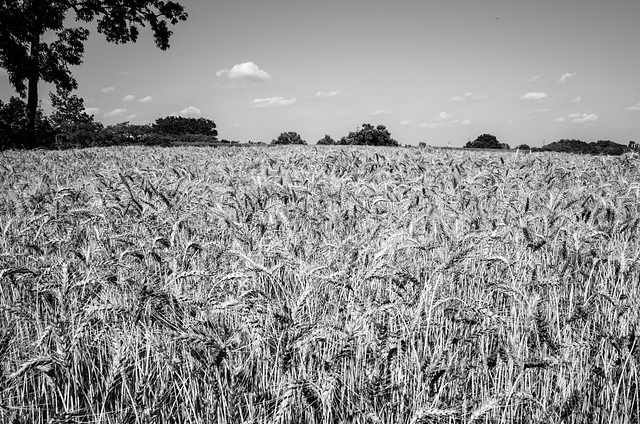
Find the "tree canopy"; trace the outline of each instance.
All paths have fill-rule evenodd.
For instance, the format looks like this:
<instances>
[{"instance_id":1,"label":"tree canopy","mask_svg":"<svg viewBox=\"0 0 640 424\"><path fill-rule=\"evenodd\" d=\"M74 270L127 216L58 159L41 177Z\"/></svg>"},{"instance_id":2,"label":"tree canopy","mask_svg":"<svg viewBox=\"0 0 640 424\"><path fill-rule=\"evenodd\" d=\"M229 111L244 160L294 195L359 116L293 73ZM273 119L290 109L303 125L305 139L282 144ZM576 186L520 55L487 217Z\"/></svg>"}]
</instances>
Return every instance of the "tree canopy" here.
<instances>
[{"instance_id":1,"label":"tree canopy","mask_svg":"<svg viewBox=\"0 0 640 424\"><path fill-rule=\"evenodd\" d=\"M168 116L164 118L158 118L153 125L153 130L159 133L171 135L184 135L188 134L195 135L195 134L209 136L215 138L218 134L215 122L209 119L203 118L197 118L174 116Z\"/></svg>"},{"instance_id":2,"label":"tree canopy","mask_svg":"<svg viewBox=\"0 0 640 424\"><path fill-rule=\"evenodd\" d=\"M28 121L27 104L21 99L14 96L5 103L0 99L0 150L10 148L23 146L29 141L25 139L24 129L27 125ZM50 122L45 116L38 104L36 111L35 129L41 132L51 132L51 127Z\"/></svg>"},{"instance_id":3,"label":"tree canopy","mask_svg":"<svg viewBox=\"0 0 640 424\"><path fill-rule=\"evenodd\" d=\"M538 151L543 151L569 153L600 155L620 155L628 151L633 150L629 147L609 140L600 140L588 143L577 139L563 139L549 144L540 149L535 149Z\"/></svg>"},{"instance_id":4,"label":"tree canopy","mask_svg":"<svg viewBox=\"0 0 640 424\"><path fill-rule=\"evenodd\" d=\"M509 145L505 143L500 143L497 138L493 135L489 134L483 134L479 136L473 141L466 142L465 148L495 149L510 149Z\"/></svg>"},{"instance_id":5,"label":"tree canopy","mask_svg":"<svg viewBox=\"0 0 640 424\"><path fill-rule=\"evenodd\" d=\"M76 126L80 124L89 124L94 123L94 117L85 112L84 100L69 91L58 88L57 93L49 93L51 105L55 110L50 117L53 124L60 127L65 127Z\"/></svg>"},{"instance_id":6,"label":"tree canopy","mask_svg":"<svg viewBox=\"0 0 640 424\"><path fill-rule=\"evenodd\" d=\"M155 0L3 0L0 4L0 66L7 71L9 81L21 97L27 97L28 129L34 131L38 102L38 82L42 80L64 90L77 89L77 82L69 69L69 65L78 65L82 63L85 42L89 35L89 30L83 27L67 27L70 17L74 17L76 22L88 23L97 20L97 31L105 35L107 41L117 43L137 42L140 27L149 26L153 32L156 46L163 50L167 50L172 32L168 27L188 18L183 6L173 1Z\"/></svg>"},{"instance_id":7,"label":"tree canopy","mask_svg":"<svg viewBox=\"0 0 640 424\"><path fill-rule=\"evenodd\" d=\"M390 133L383 124L376 127L366 122L357 132L350 132L348 136L342 137L339 144L344 145L361 145L384 146L399 146L398 142L392 138Z\"/></svg>"},{"instance_id":8,"label":"tree canopy","mask_svg":"<svg viewBox=\"0 0 640 424\"><path fill-rule=\"evenodd\" d=\"M302 139L300 135L296 132L291 131L289 132L284 132L280 134L277 138L272 140L271 144L278 145L294 144L298 144L307 145L306 141Z\"/></svg>"},{"instance_id":9,"label":"tree canopy","mask_svg":"<svg viewBox=\"0 0 640 424\"><path fill-rule=\"evenodd\" d=\"M324 134L326 135L316 143L319 145L332 145L336 144L335 140L329 135L328 134Z\"/></svg>"}]
</instances>

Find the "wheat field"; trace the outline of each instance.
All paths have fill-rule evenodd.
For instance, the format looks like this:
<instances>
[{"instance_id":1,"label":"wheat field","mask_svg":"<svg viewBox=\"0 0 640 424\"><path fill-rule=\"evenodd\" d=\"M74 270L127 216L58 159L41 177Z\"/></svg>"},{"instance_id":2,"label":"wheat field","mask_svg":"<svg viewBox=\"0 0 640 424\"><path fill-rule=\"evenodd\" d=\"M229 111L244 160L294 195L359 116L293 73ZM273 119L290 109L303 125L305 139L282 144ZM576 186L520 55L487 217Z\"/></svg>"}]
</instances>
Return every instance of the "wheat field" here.
<instances>
[{"instance_id":1,"label":"wheat field","mask_svg":"<svg viewBox=\"0 0 640 424\"><path fill-rule=\"evenodd\" d=\"M640 160L634 156L610 157L446 151L423 149L301 147L253 148L125 148L0 153L0 423L565 423L631 423L640 420L639 372L640 226Z\"/></svg>"}]
</instances>

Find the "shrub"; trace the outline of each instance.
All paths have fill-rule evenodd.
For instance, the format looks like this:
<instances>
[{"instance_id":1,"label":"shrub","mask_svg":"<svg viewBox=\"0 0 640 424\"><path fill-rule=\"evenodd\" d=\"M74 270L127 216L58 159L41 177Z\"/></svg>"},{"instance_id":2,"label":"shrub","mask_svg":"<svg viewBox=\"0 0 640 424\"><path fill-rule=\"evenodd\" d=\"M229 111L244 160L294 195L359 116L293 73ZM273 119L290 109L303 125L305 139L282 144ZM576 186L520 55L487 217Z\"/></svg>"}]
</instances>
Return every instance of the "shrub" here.
<instances>
[{"instance_id":1,"label":"shrub","mask_svg":"<svg viewBox=\"0 0 640 424\"><path fill-rule=\"evenodd\" d=\"M577 139L561 139L542 148L542 151L560 152L567 153L583 154L602 155L620 155L631 150L629 147L614 142L609 140L599 140L595 142L588 143Z\"/></svg>"},{"instance_id":2,"label":"shrub","mask_svg":"<svg viewBox=\"0 0 640 424\"><path fill-rule=\"evenodd\" d=\"M316 143L319 145L332 145L336 144L335 140L332 138L327 134L326 135Z\"/></svg>"},{"instance_id":3,"label":"shrub","mask_svg":"<svg viewBox=\"0 0 640 424\"><path fill-rule=\"evenodd\" d=\"M489 134L483 134L479 136L473 141L466 142L465 148L493 149L510 149L509 145L505 143L500 143L497 138L493 135Z\"/></svg>"},{"instance_id":4,"label":"shrub","mask_svg":"<svg viewBox=\"0 0 640 424\"><path fill-rule=\"evenodd\" d=\"M384 146L399 146L398 142L392 138L390 133L383 124L376 127L370 124L366 123L356 132L350 132L348 136L341 138L339 144L344 145L361 145Z\"/></svg>"},{"instance_id":5,"label":"shrub","mask_svg":"<svg viewBox=\"0 0 640 424\"><path fill-rule=\"evenodd\" d=\"M164 118L157 118L152 127L155 132L165 134L179 135L192 134L199 134L213 137L217 137L218 133L214 121L204 118L188 118L176 116L169 116Z\"/></svg>"},{"instance_id":6,"label":"shrub","mask_svg":"<svg viewBox=\"0 0 640 424\"><path fill-rule=\"evenodd\" d=\"M300 135L296 132L282 132L276 139L272 140L271 144L278 145L295 144L299 144L306 145L306 141L302 139Z\"/></svg>"},{"instance_id":7,"label":"shrub","mask_svg":"<svg viewBox=\"0 0 640 424\"><path fill-rule=\"evenodd\" d=\"M19 98L12 96L6 104L0 100L0 150L18 147L29 147L48 146L53 140L54 132L51 123L45 116L41 108L37 108L35 134L28 131L28 121L27 104Z\"/></svg>"}]
</instances>

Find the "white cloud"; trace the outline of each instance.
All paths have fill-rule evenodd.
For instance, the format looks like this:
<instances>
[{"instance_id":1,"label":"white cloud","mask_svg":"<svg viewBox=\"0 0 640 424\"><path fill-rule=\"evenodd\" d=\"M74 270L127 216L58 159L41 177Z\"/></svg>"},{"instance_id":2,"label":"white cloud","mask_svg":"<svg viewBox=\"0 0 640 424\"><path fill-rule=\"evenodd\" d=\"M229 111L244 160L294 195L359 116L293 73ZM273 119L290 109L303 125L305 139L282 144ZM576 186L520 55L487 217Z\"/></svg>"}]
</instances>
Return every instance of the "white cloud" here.
<instances>
[{"instance_id":1,"label":"white cloud","mask_svg":"<svg viewBox=\"0 0 640 424\"><path fill-rule=\"evenodd\" d=\"M200 109L196 107L190 106L188 106L188 107L180 111L179 114L184 115L202 115L202 113Z\"/></svg>"},{"instance_id":2,"label":"white cloud","mask_svg":"<svg viewBox=\"0 0 640 424\"><path fill-rule=\"evenodd\" d=\"M91 115L97 115L101 113L103 111L99 108L85 108L84 111L86 114Z\"/></svg>"},{"instance_id":3,"label":"white cloud","mask_svg":"<svg viewBox=\"0 0 640 424\"><path fill-rule=\"evenodd\" d=\"M559 82L563 83L567 81L576 75L576 73L565 73L560 77Z\"/></svg>"},{"instance_id":4,"label":"white cloud","mask_svg":"<svg viewBox=\"0 0 640 424\"><path fill-rule=\"evenodd\" d=\"M407 126L411 124L412 123L408 120L402 120L401 122L400 120L400 125L405 126Z\"/></svg>"},{"instance_id":5,"label":"white cloud","mask_svg":"<svg viewBox=\"0 0 640 424\"><path fill-rule=\"evenodd\" d=\"M534 82L540 79L540 75L535 75L528 79L529 82Z\"/></svg>"},{"instance_id":6,"label":"white cloud","mask_svg":"<svg viewBox=\"0 0 640 424\"><path fill-rule=\"evenodd\" d=\"M127 116L126 119L128 121L133 120L136 116L137 118L137 114L131 114Z\"/></svg>"},{"instance_id":7,"label":"white cloud","mask_svg":"<svg viewBox=\"0 0 640 424\"><path fill-rule=\"evenodd\" d=\"M121 75L125 76L129 74L129 72L123 71L119 71L118 74Z\"/></svg>"},{"instance_id":8,"label":"white cloud","mask_svg":"<svg viewBox=\"0 0 640 424\"><path fill-rule=\"evenodd\" d=\"M640 111L640 102L639 102L635 104L635 105L627 107L623 110L630 111Z\"/></svg>"},{"instance_id":9,"label":"white cloud","mask_svg":"<svg viewBox=\"0 0 640 424\"><path fill-rule=\"evenodd\" d=\"M473 122L467 118L463 119L458 118L454 119L454 115L445 111L441 111L436 117L430 118L428 122L424 122L419 125L420 128L424 128L433 129L444 127L451 127L455 124L462 125L469 125Z\"/></svg>"},{"instance_id":10,"label":"white cloud","mask_svg":"<svg viewBox=\"0 0 640 424\"><path fill-rule=\"evenodd\" d=\"M571 103L577 103L583 100L583 98L579 95L571 99L570 100Z\"/></svg>"},{"instance_id":11,"label":"white cloud","mask_svg":"<svg viewBox=\"0 0 640 424\"><path fill-rule=\"evenodd\" d=\"M447 120L455 116L445 111L440 112L436 118L436 120L440 121Z\"/></svg>"},{"instance_id":12,"label":"white cloud","mask_svg":"<svg viewBox=\"0 0 640 424\"><path fill-rule=\"evenodd\" d=\"M281 97L272 97L268 98L261 98L255 99L254 98L252 108L259 108L278 107L287 106L291 105L296 102L296 98L290 99L285 99Z\"/></svg>"},{"instance_id":13,"label":"white cloud","mask_svg":"<svg viewBox=\"0 0 640 424\"><path fill-rule=\"evenodd\" d=\"M524 95L520 97L520 99L525 100L540 100L545 98L549 96L548 95L547 93L539 92L529 92Z\"/></svg>"},{"instance_id":14,"label":"white cloud","mask_svg":"<svg viewBox=\"0 0 640 424\"><path fill-rule=\"evenodd\" d=\"M576 124L580 124L597 121L599 117L595 114L577 113L572 113L564 117L559 117L553 120L556 122L565 122L569 121L571 123Z\"/></svg>"},{"instance_id":15,"label":"white cloud","mask_svg":"<svg viewBox=\"0 0 640 424\"><path fill-rule=\"evenodd\" d=\"M147 96L138 100L139 103L147 103L152 101L155 99L151 96Z\"/></svg>"},{"instance_id":16,"label":"white cloud","mask_svg":"<svg viewBox=\"0 0 640 424\"><path fill-rule=\"evenodd\" d=\"M382 110L377 110L370 115L377 116L387 115L391 115L394 113L390 111L386 111L381 109Z\"/></svg>"},{"instance_id":17,"label":"white cloud","mask_svg":"<svg viewBox=\"0 0 640 424\"><path fill-rule=\"evenodd\" d=\"M105 87L100 90L103 93L110 93L114 91L115 89L115 87L111 86L107 87Z\"/></svg>"},{"instance_id":18,"label":"white cloud","mask_svg":"<svg viewBox=\"0 0 640 424\"><path fill-rule=\"evenodd\" d=\"M272 78L266 71L262 70L253 62L244 62L246 63L237 64L232 67L231 70L224 69L216 72L216 76L220 77L225 76L230 79L250 81L253 82L260 82L268 80Z\"/></svg>"},{"instance_id":19,"label":"white cloud","mask_svg":"<svg viewBox=\"0 0 640 424\"><path fill-rule=\"evenodd\" d=\"M594 122L598 120L598 116L594 114L578 114L580 116L575 116L576 114L572 114L573 120L572 118L571 123L580 124L590 122Z\"/></svg>"},{"instance_id":20,"label":"white cloud","mask_svg":"<svg viewBox=\"0 0 640 424\"><path fill-rule=\"evenodd\" d=\"M125 96L124 96L122 100L124 102L131 102L135 100L137 98L134 95L130 94Z\"/></svg>"},{"instance_id":21,"label":"white cloud","mask_svg":"<svg viewBox=\"0 0 640 424\"><path fill-rule=\"evenodd\" d=\"M320 91L316 93L315 97L319 97L328 98L334 97L339 93L338 91L324 92Z\"/></svg>"},{"instance_id":22,"label":"white cloud","mask_svg":"<svg viewBox=\"0 0 640 424\"><path fill-rule=\"evenodd\" d=\"M479 95L472 92L468 92L461 96L459 95L452 96L449 100L452 101L458 101L477 100L482 100L486 98L487 97L483 95Z\"/></svg>"},{"instance_id":23,"label":"white cloud","mask_svg":"<svg viewBox=\"0 0 640 424\"><path fill-rule=\"evenodd\" d=\"M118 108L104 114L105 117L115 117L123 115L127 112L127 109L122 108Z\"/></svg>"}]
</instances>

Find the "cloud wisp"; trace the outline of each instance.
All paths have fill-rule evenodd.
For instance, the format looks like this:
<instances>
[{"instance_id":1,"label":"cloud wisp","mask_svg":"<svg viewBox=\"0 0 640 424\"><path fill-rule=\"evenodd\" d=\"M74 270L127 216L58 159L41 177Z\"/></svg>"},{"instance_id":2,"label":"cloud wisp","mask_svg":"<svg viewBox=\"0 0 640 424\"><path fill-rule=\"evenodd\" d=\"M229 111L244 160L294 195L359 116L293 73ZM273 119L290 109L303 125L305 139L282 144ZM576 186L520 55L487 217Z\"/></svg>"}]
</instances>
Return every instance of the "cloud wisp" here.
<instances>
[{"instance_id":1,"label":"cloud wisp","mask_svg":"<svg viewBox=\"0 0 640 424\"><path fill-rule=\"evenodd\" d=\"M572 78L577 74L575 73L565 73L559 78L559 82L562 83L564 83L568 81L568 80Z\"/></svg>"},{"instance_id":2,"label":"cloud wisp","mask_svg":"<svg viewBox=\"0 0 640 424\"><path fill-rule=\"evenodd\" d=\"M322 98L331 98L336 96L339 92L337 91L326 92L318 91L315 95L315 97Z\"/></svg>"},{"instance_id":3,"label":"cloud wisp","mask_svg":"<svg viewBox=\"0 0 640 424\"><path fill-rule=\"evenodd\" d=\"M635 105L624 108L625 111L630 111L635 112L640 111L640 102L639 102L635 104Z\"/></svg>"},{"instance_id":4,"label":"cloud wisp","mask_svg":"<svg viewBox=\"0 0 640 424\"><path fill-rule=\"evenodd\" d=\"M99 108L85 108L84 111L87 114L91 116L96 116L102 113L102 110Z\"/></svg>"},{"instance_id":5,"label":"cloud wisp","mask_svg":"<svg viewBox=\"0 0 640 424\"><path fill-rule=\"evenodd\" d=\"M467 118L463 119L457 118L452 114L446 111L442 111L436 116L431 118L426 122L419 124L419 128L434 129L446 127L450 128L454 125L469 125L473 122Z\"/></svg>"},{"instance_id":6,"label":"cloud wisp","mask_svg":"<svg viewBox=\"0 0 640 424\"><path fill-rule=\"evenodd\" d=\"M595 122L599 119L598 115L594 114L580 113L572 113L566 116L560 117L553 120L555 122L568 122L574 124L583 124L591 122Z\"/></svg>"},{"instance_id":7,"label":"cloud wisp","mask_svg":"<svg viewBox=\"0 0 640 424\"><path fill-rule=\"evenodd\" d=\"M467 101L473 101L482 100L486 99L486 96L478 94L476 94L472 92L468 92L461 96L459 95L455 95L448 100L452 101L456 101L458 102Z\"/></svg>"},{"instance_id":8,"label":"cloud wisp","mask_svg":"<svg viewBox=\"0 0 640 424\"><path fill-rule=\"evenodd\" d=\"M257 83L266 81L272 79L271 75L261 69L253 62L246 62L244 63L234 65L230 70L224 69L216 72L216 76L221 77L225 76L229 79Z\"/></svg>"},{"instance_id":9,"label":"cloud wisp","mask_svg":"<svg viewBox=\"0 0 640 424\"><path fill-rule=\"evenodd\" d=\"M100 91L105 94L113 92L115 89L115 87L113 86L109 86L107 87L103 87Z\"/></svg>"},{"instance_id":10,"label":"cloud wisp","mask_svg":"<svg viewBox=\"0 0 640 424\"><path fill-rule=\"evenodd\" d=\"M147 96L138 100L139 103L147 103L152 101L155 99L151 96Z\"/></svg>"},{"instance_id":11,"label":"cloud wisp","mask_svg":"<svg viewBox=\"0 0 640 424\"><path fill-rule=\"evenodd\" d=\"M192 106L188 106L188 107L184 109L179 112L180 115L194 115L201 116L202 114L201 110L199 108Z\"/></svg>"},{"instance_id":12,"label":"cloud wisp","mask_svg":"<svg viewBox=\"0 0 640 424\"><path fill-rule=\"evenodd\" d=\"M377 110L370 115L375 116L384 116L393 115L393 112L384 110L385 109L379 109L381 110Z\"/></svg>"},{"instance_id":13,"label":"cloud wisp","mask_svg":"<svg viewBox=\"0 0 640 424\"><path fill-rule=\"evenodd\" d=\"M124 96L122 100L124 102L132 102L136 100L136 97L134 95L130 94L125 96Z\"/></svg>"},{"instance_id":14,"label":"cloud wisp","mask_svg":"<svg viewBox=\"0 0 640 424\"><path fill-rule=\"evenodd\" d=\"M543 92L529 92L520 97L521 100L540 100L548 97L548 94Z\"/></svg>"},{"instance_id":15,"label":"cloud wisp","mask_svg":"<svg viewBox=\"0 0 640 424\"><path fill-rule=\"evenodd\" d=\"M105 117L114 117L121 116L127 113L127 109L122 108L118 108L104 114Z\"/></svg>"},{"instance_id":16,"label":"cloud wisp","mask_svg":"<svg viewBox=\"0 0 640 424\"><path fill-rule=\"evenodd\" d=\"M538 108L540 109L535 109L528 112L526 113L530 114L545 113L550 111L550 109L548 108Z\"/></svg>"},{"instance_id":17,"label":"cloud wisp","mask_svg":"<svg viewBox=\"0 0 640 424\"><path fill-rule=\"evenodd\" d=\"M261 108L282 107L291 105L296 102L296 98L289 99L285 99L282 97L277 96L273 97L265 98L260 98L254 99L251 105L251 108Z\"/></svg>"}]
</instances>

